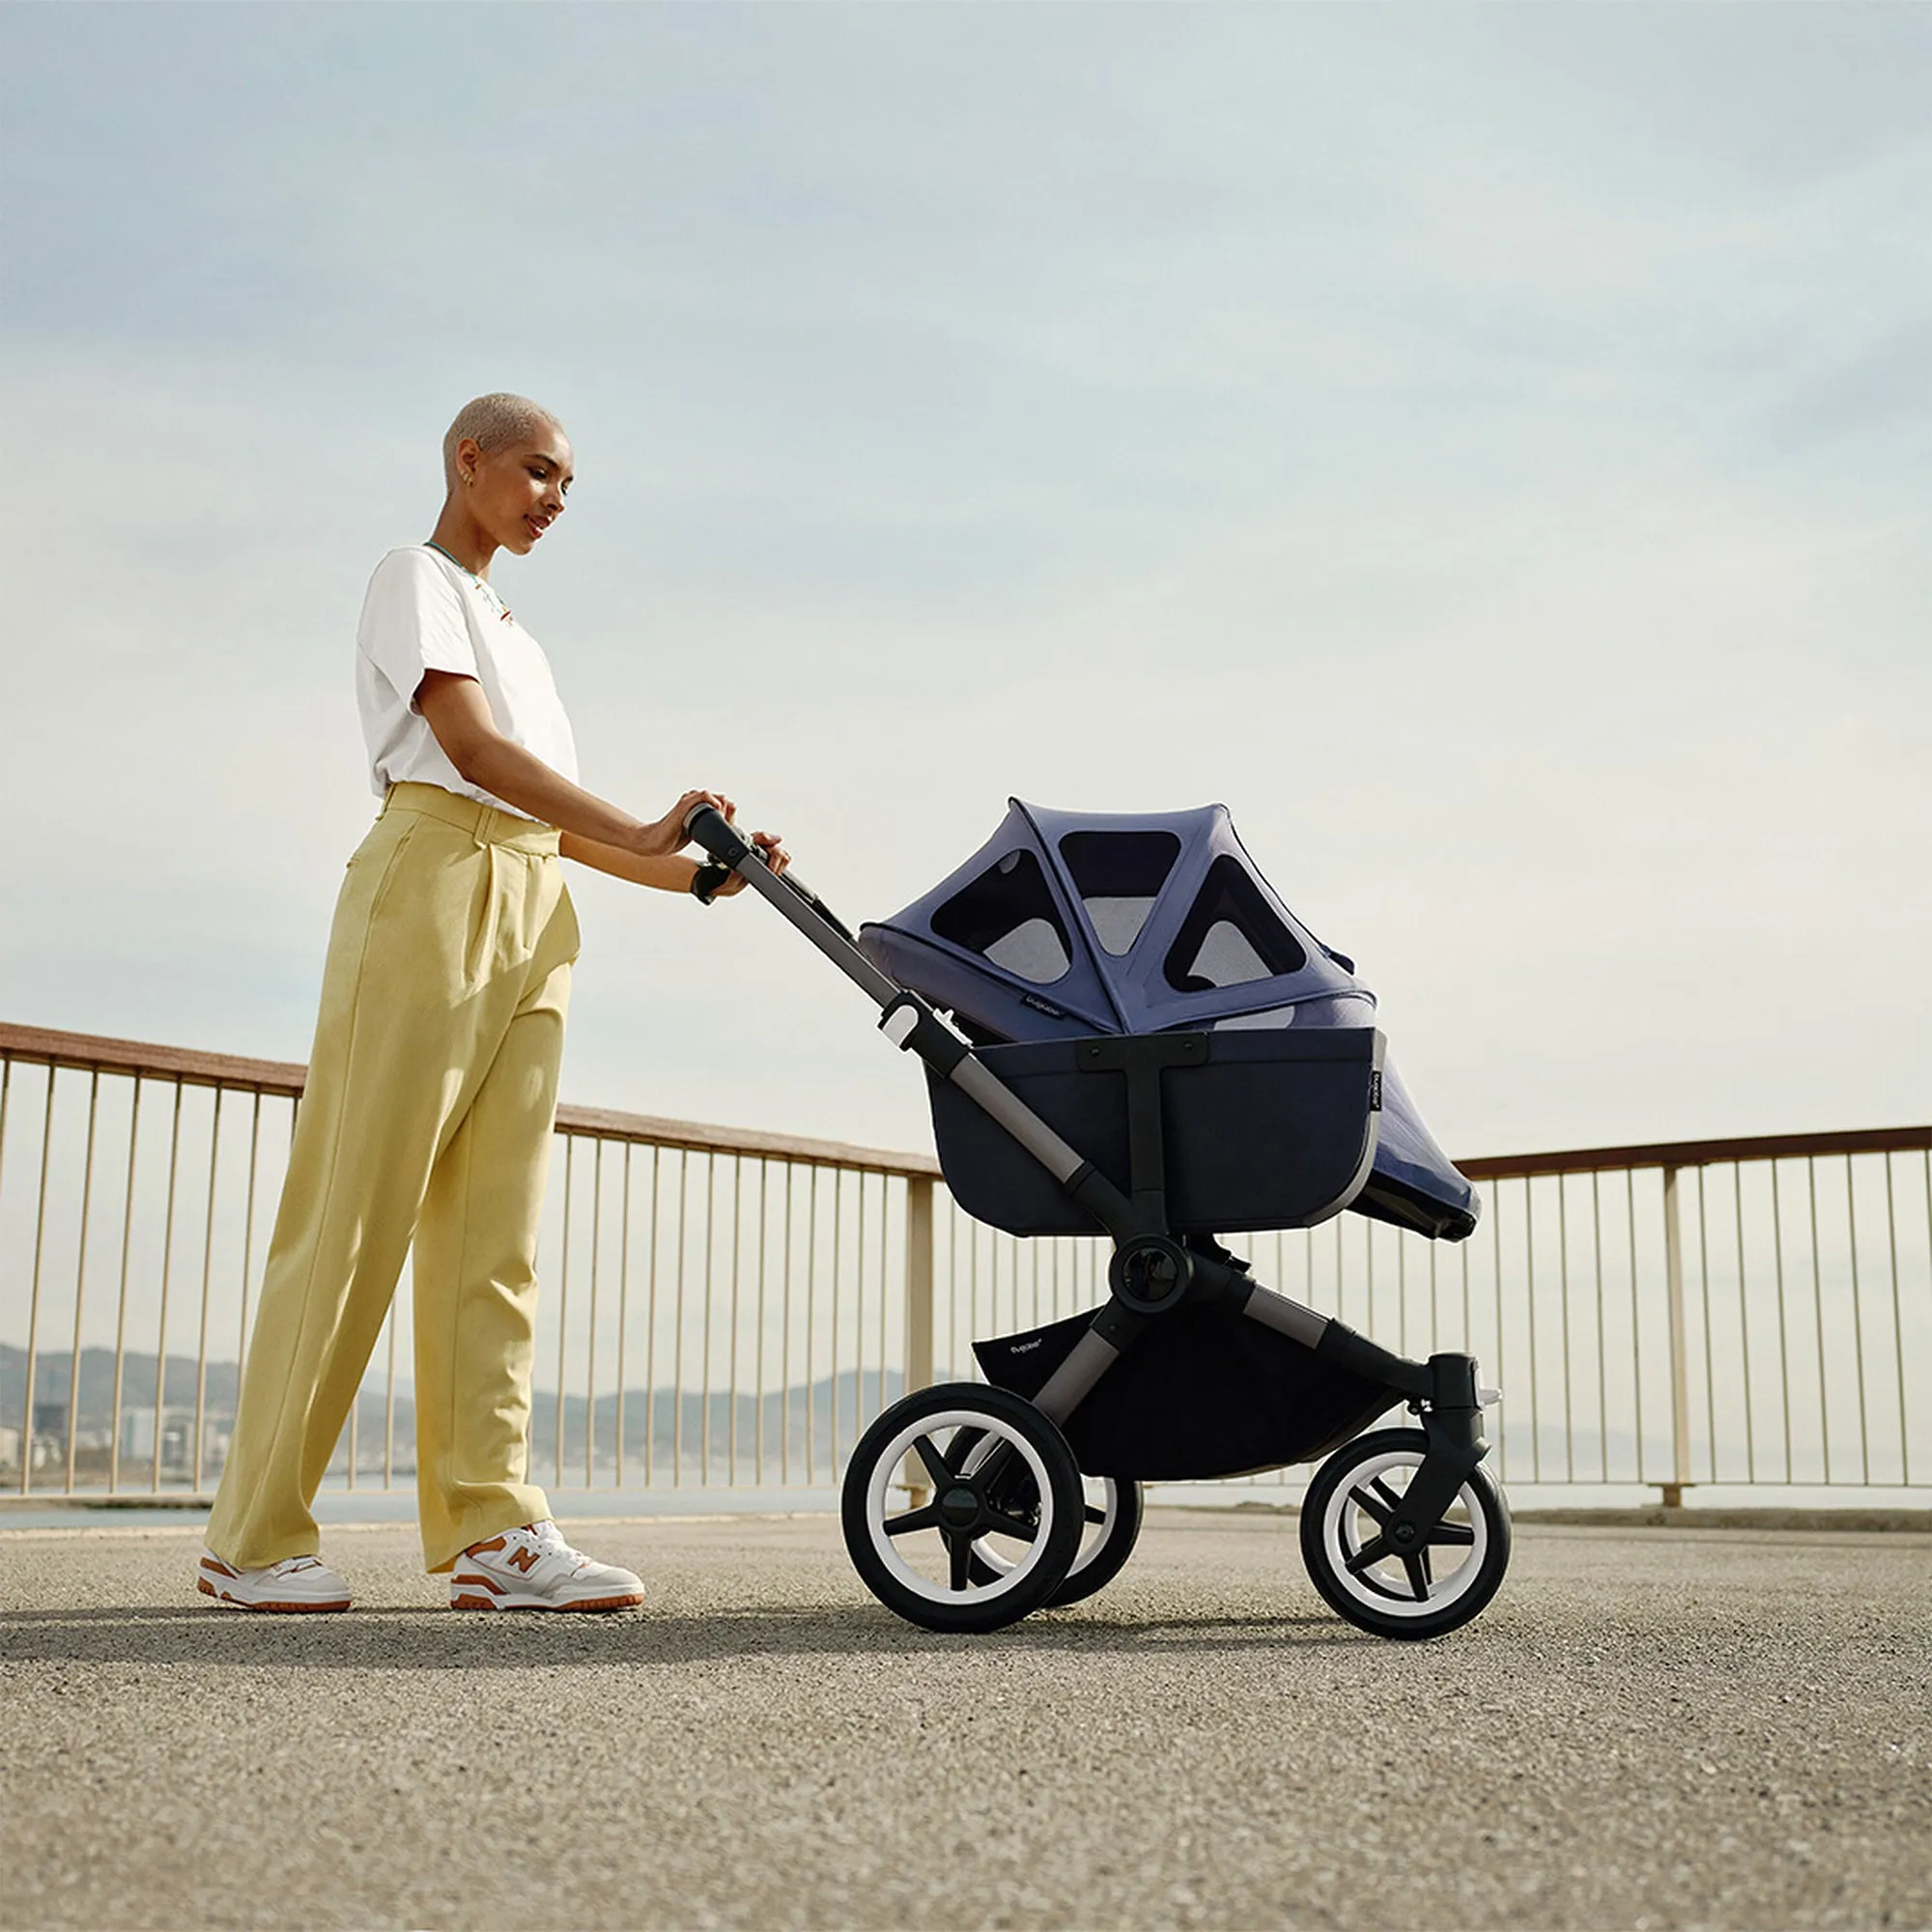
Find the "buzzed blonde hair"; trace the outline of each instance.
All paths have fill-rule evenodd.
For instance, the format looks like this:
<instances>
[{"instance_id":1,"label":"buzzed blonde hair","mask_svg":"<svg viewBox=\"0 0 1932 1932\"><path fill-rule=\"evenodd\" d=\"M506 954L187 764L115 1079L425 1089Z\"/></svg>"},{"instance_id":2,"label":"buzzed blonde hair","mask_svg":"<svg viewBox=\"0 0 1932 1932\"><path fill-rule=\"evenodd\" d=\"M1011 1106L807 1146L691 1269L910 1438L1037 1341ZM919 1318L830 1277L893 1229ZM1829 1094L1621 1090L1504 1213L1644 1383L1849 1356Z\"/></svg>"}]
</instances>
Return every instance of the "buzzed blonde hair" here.
<instances>
[{"instance_id":1,"label":"buzzed blonde hair","mask_svg":"<svg viewBox=\"0 0 1932 1932\"><path fill-rule=\"evenodd\" d=\"M445 434L442 446L445 481L453 487L456 479L456 452L463 440L471 438L487 455L505 447L546 426L562 432L561 421L552 412L526 397L510 392L493 392L473 399L460 410Z\"/></svg>"}]
</instances>

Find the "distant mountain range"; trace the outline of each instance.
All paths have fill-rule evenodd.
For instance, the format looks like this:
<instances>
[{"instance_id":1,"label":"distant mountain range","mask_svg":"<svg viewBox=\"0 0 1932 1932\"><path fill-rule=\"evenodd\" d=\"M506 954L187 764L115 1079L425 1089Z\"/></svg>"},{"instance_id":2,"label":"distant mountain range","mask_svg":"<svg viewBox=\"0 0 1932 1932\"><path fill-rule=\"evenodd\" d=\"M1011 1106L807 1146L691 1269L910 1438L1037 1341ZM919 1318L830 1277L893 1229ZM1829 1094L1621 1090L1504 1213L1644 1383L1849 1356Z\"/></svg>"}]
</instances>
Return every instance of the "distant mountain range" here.
<instances>
[{"instance_id":1,"label":"distant mountain range","mask_svg":"<svg viewBox=\"0 0 1932 1932\"><path fill-rule=\"evenodd\" d=\"M882 1380L877 1370L853 1371L761 1396L662 1387L623 1392L625 1456L668 1456L680 1444L687 1463L708 1452L714 1460L726 1455L734 1431L741 1463L762 1435L768 1460L783 1446L793 1455L803 1454L809 1429L816 1458L829 1454L836 1411L838 1442L846 1450L879 1407L897 1399L904 1384L900 1371L889 1368ZM83 1437L111 1431L114 1417L114 1352L101 1347L81 1350L76 1433ZM36 1357L34 1403L41 1433L66 1435L71 1384L71 1353L43 1350ZM0 1344L0 1427L18 1428L23 1418L27 1359L25 1350ZM129 1350L123 1358L121 1413L156 1407L156 1357ZM233 1361L210 1361L201 1397L205 1416L223 1424L235 1411L239 1369ZM196 1359L172 1353L165 1360L161 1407L192 1412L198 1399ZM556 1448L557 1400L554 1391L539 1389L533 1393L531 1437L537 1470L550 1466ZM563 1401L563 1468L582 1464L591 1408L582 1396L566 1394ZM383 1439L387 1390L379 1385L361 1392L356 1419L360 1461ZM618 1399L614 1392L597 1397L594 1408L595 1445L600 1462L616 1448ZM395 1391L394 1439L399 1454L412 1447L414 1422L412 1386L399 1377Z\"/></svg>"},{"instance_id":2,"label":"distant mountain range","mask_svg":"<svg viewBox=\"0 0 1932 1932\"><path fill-rule=\"evenodd\" d=\"M803 1478L809 1438L812 1467L822 1475L846 1455L877 1411L902 1394L902 1375L890 1368L882 1391L877 1370L854 1371L758 1396L716 1391L630 1388L623 1394L626 1480L648 1453L656 1479L668 1471L675 1453L686 1481L704 1468L713 1480L730 1480L734 1423L738 1478L753 1477L753 1451L762 1440L765 1480L787 1463L795 1480ZM557 1460L557 1402L554 1390L536 1390L530 1433L532 1479L567 1483L582 1481L589 1406L582 1395L564 1396L561 1465ZM77 1439L104 1442L113 1422L114 1354L107 1348L81 1350ZM178 1445L166 1451L173 1468L189 1455L197 1366L192 1356L167 1356L162 1397ZM40 1351L34 1397L41 1435L65 1441L70 1375L68 1351ZM155 1409L156 1356L132 1351L124 1356L122 1399L124 1459L130 1452L126 1417ZM356 1424L358 1470L382 1467L386 1390L378 1383L360 1396ZM0 1431L19 1429L25 1389L26 1351L0 1344ZM204 1416L223 1433L234 1413L238 1373L233 1361L210 1361L203 1399ZM399 1377L395 1392L393 1461L398 1475L413 1468L413 1390ZM594 1464L609 1471L617 1444L617 1396L600 1394L594 1406ZM1538 1433L1545 1480L1561 1482L1568 1445L1561 1422L1545 1419ZM1635 1444L1627 1432L1613 1428L1605 1447L1612 1469L1635 1470ZM1529 1434L1520 1423L1510 1438L1510 1466L1518 1483L1527 1480L1531 1464ZM1585 1481L1597 1456L1593 1438L1578 1437L1577 1462ZM331 1467L338 1476L347 1463L347 1430ZM203 1468L218 1468L219 1446L209 1446Z\"/></svg>"}]
</instances>

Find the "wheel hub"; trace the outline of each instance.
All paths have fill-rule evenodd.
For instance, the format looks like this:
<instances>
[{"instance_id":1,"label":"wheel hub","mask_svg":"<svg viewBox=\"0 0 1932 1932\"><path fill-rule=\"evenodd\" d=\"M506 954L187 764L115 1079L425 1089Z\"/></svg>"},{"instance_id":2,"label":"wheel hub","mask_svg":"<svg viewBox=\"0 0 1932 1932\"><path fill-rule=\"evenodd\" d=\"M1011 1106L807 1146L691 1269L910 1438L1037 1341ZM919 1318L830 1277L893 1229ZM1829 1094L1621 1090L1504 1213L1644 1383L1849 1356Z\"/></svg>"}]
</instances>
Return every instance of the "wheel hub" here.
<instances>
[{"instance_id":1,"label":"wheel hub","mask_svg":"<svg viewBox=\"0 0 1932 1932\"><path fill-rule=\"evenodd\" d=\"M977 1523L981 1514L981 1499L974 1488L964 1483L956 1483L937 1498L937 1509L949 1527L965 1528Z\"/></svg>"}]
</instances>

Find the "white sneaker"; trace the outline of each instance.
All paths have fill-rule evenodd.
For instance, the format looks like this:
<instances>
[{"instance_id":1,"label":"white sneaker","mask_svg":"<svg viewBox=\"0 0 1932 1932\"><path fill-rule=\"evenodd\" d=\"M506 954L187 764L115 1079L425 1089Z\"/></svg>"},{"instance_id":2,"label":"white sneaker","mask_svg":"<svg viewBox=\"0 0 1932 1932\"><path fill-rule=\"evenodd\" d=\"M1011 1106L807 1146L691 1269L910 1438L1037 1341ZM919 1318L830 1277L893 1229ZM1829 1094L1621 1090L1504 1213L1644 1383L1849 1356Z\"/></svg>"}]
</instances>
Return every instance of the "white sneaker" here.
<instances>
[{"instance_id":1,"label":"white sneaker","mask_svg":"<svg viewBox=\"0 0 1932 1932\"><path fill-rule=\"evenodd\" d=\"M472 1546L458 1558L450 1579L451 1608L474 1610L536 1609L573 1611L608 1611L639 1607L646 1601L640 1577L626 1569L596 1563L570 1546L553 1520L513 1528Z\"/></svg>"},{"instance_id":2,"label":"white sneaker","mask_svg":"<svg viewBox=\"0 0 1932 1932\"><path fill-rule=\"evenodd\" d=\"M290 1613L347 1611L351 1606L351 1593L346 1581L313 1555L297 1556L264 1568L237 1570L204 1548L197 1575L197 1591L213 1598L219 1605L257 1611Z\"/></svg>"}]
</instances>

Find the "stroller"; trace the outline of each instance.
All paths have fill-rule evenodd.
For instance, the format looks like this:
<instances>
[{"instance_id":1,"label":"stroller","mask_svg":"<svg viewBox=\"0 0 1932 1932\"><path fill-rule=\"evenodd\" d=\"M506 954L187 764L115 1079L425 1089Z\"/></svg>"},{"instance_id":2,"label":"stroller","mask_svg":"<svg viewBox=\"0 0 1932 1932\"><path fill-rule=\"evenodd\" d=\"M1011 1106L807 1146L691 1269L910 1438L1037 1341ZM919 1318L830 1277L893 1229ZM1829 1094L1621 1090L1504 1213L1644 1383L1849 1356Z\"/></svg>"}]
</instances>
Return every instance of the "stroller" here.
<instances>
[{"instance_id":1,"label":"stroller","mask_svg":"<svg viewBox=\"0 0 1932 1932\"><path fill-rule=\"evenodd\" d=\"M1300 1509L1300 1548L1315 1588L1358 1628L1399 1639L1435 1636L1475 1617L1500 1587L1512 1542L1506 1501L1487 1470L1476 1361L1455 1352L1413 1363L1255 1280L1219 1236L1314 1226L1349 1208L1434 1238L1464 1239L1477 1225L1478 1197L1429 1134L1395 1073L1351 960L1316 941L1265 884L1220 806L1165 814L1067 814L1015 802L991 840L901 914L852 934L794 874L775 875L732 824L705 806L687 828L711 860L694 885L703 899L736 870L875 1001L885 1036L926 1066L938 1156L953 1197L971 1215L1016 1236L1107 1235L1114 1242L1103 1307L1036 1330L974 1344L986 1383L950 1382L910 1393L881 1413L858 1443L842 1483L842 1530L855 1568L881 1603L930 1631L988 1631L1092 1595L1122 1570L1141 1527L1141 1483L1205 1480L1320 1461ZM1402 1402L1420 1426L1362 1431Z\"/></svg>"}]
</instances>

